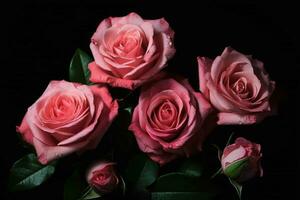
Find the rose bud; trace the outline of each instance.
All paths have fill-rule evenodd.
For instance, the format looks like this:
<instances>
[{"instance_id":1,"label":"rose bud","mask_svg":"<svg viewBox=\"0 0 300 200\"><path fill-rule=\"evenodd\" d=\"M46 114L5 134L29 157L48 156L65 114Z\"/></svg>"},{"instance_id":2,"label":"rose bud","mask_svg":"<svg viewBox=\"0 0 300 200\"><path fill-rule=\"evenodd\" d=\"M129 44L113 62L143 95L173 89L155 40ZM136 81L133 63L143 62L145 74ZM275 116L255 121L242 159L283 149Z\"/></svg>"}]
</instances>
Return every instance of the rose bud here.
<instances>
[{"instance_id":1,"label":"rose bud","mask_svg":"<svg viewBox=\"0 0 300 200\"><path fill-rule=\"evenodd\" d=\"M256 176L263 176L263 171L260 161L262 156L261 152L261 147L259 144L253 143L246 139L241 137L240 137L235 140L235 143L225 147L221 160L222 168L225 175L239 183L246 181Z\"/></svg>"},{"instance_id":2,"label":"rose bud","mask_svg":"<svg viewBox=\"0 0 300 200\"><path fill-rule=\"evenodd\" d=\"M98 162L89 169L87 175L87 181L92 188L97 192L101 193L102 194L106 194L110 193L115 189L117 188L119 183L119 179L115 171L114 167L115 163L107 162Z\"/></svg>"}]
</instances>

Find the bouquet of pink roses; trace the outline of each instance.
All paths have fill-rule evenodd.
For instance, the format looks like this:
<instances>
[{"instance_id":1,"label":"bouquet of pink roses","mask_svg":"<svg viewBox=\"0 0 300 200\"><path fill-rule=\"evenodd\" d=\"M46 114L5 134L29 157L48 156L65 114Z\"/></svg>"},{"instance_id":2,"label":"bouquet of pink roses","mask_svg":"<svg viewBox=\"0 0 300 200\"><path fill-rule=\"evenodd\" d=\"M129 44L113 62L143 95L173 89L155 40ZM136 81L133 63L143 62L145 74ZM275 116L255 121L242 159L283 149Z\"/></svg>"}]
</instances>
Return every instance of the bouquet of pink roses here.
<instances>
[{"instance_id":1,"label":"bouquet of pink roses","mask_svg":"<svg viewBox=\"0 0 300 200\"><path fill-rule=\"evenodd\" d=\"M65 183L64 200L108 198L115 199L127 198L132 199L214 199L222 196L222 186L216 184L217 175L227 177L226 181L232 184L241 199L242 184L252 178L264 175L260 162L262 157L261 146L242 137L238 137L232 144L231 137L220 147L213 143L208 139L212 131L219 125L249 125L260 122L267 116L274 114L274 108L271 98L276 83L271 81L261 61L227 47L215 59L198 56L199 88L195 89L189 83L187 78L163 70L171 58L175 55L174 32L166 19L146 20L134 12L122 17L109 17L101 22L92 36L90 46L92 56L79 49L75 53L69 66L69 81L51 81L41 97L29 107L17 131L27 143L34 147L34 153L27 155L16 162L11 169L9 187L11 191L20 191L34 188L40 185L63 168L68 169Z\"/></svg>"}]
</instances>

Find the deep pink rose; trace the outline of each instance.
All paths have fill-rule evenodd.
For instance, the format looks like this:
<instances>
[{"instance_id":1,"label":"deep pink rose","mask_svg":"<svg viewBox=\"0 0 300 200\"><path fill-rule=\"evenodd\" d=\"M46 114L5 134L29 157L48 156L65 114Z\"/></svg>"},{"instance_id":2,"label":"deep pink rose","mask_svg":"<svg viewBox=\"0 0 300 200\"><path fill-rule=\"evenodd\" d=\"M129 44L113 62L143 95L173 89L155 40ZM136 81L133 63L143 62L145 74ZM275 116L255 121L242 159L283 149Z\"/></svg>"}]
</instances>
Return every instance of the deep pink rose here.
<instances>
[{"instance_id":1,"label":"deep pink rose","mask_svg":"<svg viewBox=\"0 0 300 200\"><path fill-rule=\"evenodd\" d=\"M224 174L236 181L240 183L248 180L256 176L263 176L263 170L260 163L262 155L261 152L261 147L259 144L253 143L245 139L240 137L235 140L235 143L225 147L223 154L221 159L222 167Z\"/></svg>"},{"instance_id":2,"label":"deep pink rose","mask_svg":"<svg viewBox=\"0 0 300 200\"><path fill-rule=\"evenodd\" d=\"M216 57L213 61L204 57L198 57L200 88L201 92L207 97L215 108L219 111L217 124L252 124L260 121L268 115L272 113L270 102L270 97L275 87L275 82L270 80L268 74L264 71L263 63L249 56L244 55L228 47L223 52L221 56Z\"/></svg>"},{"instance_id":3,"label":"deep pink rose","mask_svg":"<svg viewBox=\"0 0 300 200\"><path fill-rule=\"evenodd\" d=\"M131 123L129 130L133 131L140 149L149 155L151 159L161 164L162 165L180 156L188 156L193 153L201 150L202 143L208 133L208 129L204 127L205 123L204 122L211 110L211 106L200 93L195 92L189 84L187 80L177 80L170 78L150 83L142 87L138 105L135 107Z\"/></svg>"},{"instance_id":4,"label":"deep pink rose","mask_svg":"<svg viewBox=\"0 0 300 200\"><path fill-rule=\"evenodd\" d=\"M97 83L107 83L115 87L134 89L151 78L166 66L167 60L171 58L175 53L175 49L172 42L174 36L174 32L169 26L168 22L163 18L155 20L145 20L135 13L130 13L129 15L122 17L110 17L102 21L93 35L91 39L90 47L95 61L89 64L89 68L91 72L90 81Z\"/></svg>"},{"instance_id":5,"label":"deep pink rose","mask_svg":"<svg viewBox=\"0 0 300 200\"><path fill-rule=\"evenodd\" d=\"M95 191L100 193L101 194L105 194L110 193L115 189L117 188L119 183L119 179L114 169L115 163L105 162L101 162L97 163L88 170L87 176L87 180L89 184Z\"/></svg>"},{"instance_id":6,"label":"deep pink rose","mask_svg":"<svg viewBox=\"0 0 300 200\"><path fill-rule=\"evenodd\" d=\"M81 151L95 148L100 141L109 126L118 113L118 105L116 101L113 101L106 87L96 86L89 86L63 81L51 81L43 94L28 110L21 124L17 129L26 141L34 146L40 162L44 164L60 157L65 156L76 151Z\"/></svg>"}]
</instances>

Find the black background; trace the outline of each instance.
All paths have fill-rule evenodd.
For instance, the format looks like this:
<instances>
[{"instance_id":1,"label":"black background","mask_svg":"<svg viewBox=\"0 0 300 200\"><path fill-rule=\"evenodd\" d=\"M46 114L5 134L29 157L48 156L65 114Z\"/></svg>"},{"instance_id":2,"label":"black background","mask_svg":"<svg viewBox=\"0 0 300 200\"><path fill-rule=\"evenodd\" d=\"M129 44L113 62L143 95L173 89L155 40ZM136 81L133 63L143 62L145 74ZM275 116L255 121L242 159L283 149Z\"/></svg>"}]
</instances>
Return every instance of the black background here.
<instances>
[{"instance_id":1,"label":"black background","mask_svg":"<svg viewBox=\"0 0 300 200\"><path fill-rule=\"evenodd\" d=\"M14 162L26 153L18 139L14 127L19 124L28 107L41 95L50 80L55 80L67 79L68 67L71 58L77 47L89 52L89 46L90 38L100 21L109 16L123 16L134 10L144 18L155 18L165 17L175 31L175 46L177 50L175 57L170 61L168 69L188 77L193 86L197 88L198 78L196 56L201 55L213 58L221 53L224 48L229 45L246 54L251 54L265 63L265 67L272 79L276 81L277 91L279 95L279 115L264 120L261 124L236 128L237 133L262 144L263 154L264 177L249 183L244 189L244 199L295 199L296 190L299 186L298 136L300 130L296 128L298 122L299 102L297 98L299 87L297 68L299 69L299 47L296 42L299 38L296 30L299 25L297 18L298 7L289 3L281 4L260 4L250 1L242 3L233 2L229 3L220 3L213 1L209 3L204 3L193 1L170 2L154 1L103 1L88 2L76 0L65 3L40 3L36 2L12 3L1 8L1 31L3 35L1 42L1 118L1 161L1 194L0 199L18 199L62 199L63 183L59 178L52 179L42 186L34 190L17 194L11 194L6 191L5 187L9 169Z\"/></svg>"}]
</instances>

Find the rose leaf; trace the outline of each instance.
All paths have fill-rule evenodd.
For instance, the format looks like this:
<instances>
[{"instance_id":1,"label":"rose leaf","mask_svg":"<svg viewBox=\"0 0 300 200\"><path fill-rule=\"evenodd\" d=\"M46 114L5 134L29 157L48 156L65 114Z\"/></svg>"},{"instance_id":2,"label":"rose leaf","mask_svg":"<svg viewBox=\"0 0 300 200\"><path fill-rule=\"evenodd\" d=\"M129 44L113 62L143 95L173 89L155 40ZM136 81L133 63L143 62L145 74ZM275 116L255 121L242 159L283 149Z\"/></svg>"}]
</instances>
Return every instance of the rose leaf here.
<instances>
[{"instance_id":1,"label":"rose leaf","mask_svg":"<svg viewBox=\"0 0 300 200\"><path fill-rule=\"evenodd\" d=\"M83 172L81 174L79 170L75 170L71 175L71 176L66 179L64 186L64 200L77 200L83 197L84 195L89 189L90 188L86 182Z\"/></svg>"},{"instance_id":2,"label":"rose leaf","mask_svg":"<svg viewBox=\"0 0 300 200\"><path fill-rule=\"evenodd\" d=\"M158 175L159 167L159 165L153 161L147 156L144 154L138 154L131 159L127 167L126 174L127 180L132 183L137 190L143 190L147 187L154 183Z\"/></svg>"},{"instance_id":3,"label":"rose leaf","mask_svg":"<svg viewBox=\"0 0 300 200\"><path fill-rule=\"evenodd\" d=\"M90 72L88 68L88 64L92 61L92 58L86 53L80 49L77 49L74 54L70 63L69 70L69 78L71 82L76 82L90 85L91 83L89 80L90 76Z\"/></svg>"},{"instance_id":4,"label":"rose leaf","mask_svg":"<svg viewBox=\"0 0 300 200\"><path fill-rule=\"evenodd\" d=\"M12 191L18 191L27 190L36 187L40 185L48 179L54 173L55 169L55 165L54 163L46 165L43 165L39 163L35 154L29 154L15 162L10 171L9 180L9 189Z\"/></svg>"}]
</instances>

